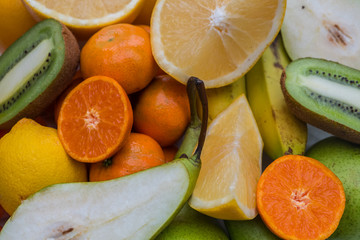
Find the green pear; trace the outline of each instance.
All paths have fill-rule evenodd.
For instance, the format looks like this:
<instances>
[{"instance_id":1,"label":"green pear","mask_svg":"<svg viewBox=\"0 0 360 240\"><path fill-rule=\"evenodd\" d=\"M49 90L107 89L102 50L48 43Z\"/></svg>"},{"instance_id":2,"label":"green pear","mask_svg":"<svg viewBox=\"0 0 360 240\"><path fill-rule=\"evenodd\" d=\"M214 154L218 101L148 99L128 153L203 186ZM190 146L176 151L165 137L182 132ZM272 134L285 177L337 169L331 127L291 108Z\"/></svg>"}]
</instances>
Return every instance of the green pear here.
<instances>
[{"instance_id":1,"label":"green pear","mask_svg":"<svg viewBox=\"0 0 360 240\"><path fill-rule=\"evenodd\" d=\"M320 161L336 174L343 184L344 190L345 190L346 200L345 210L338 227L336 231L331 235L329 239L349 240L356 239L356 240L360 239L360 145L353 144L344 140L342 140L336 137L329 137L318 142L309 149L306 155Z\"/></svg>"},{"instance_id":2,"label":"green pear","mask_svg":"<svg viewBox=\"0 0 360 240\"><path fill-rule=\"evenodd\" d=\"M225 221L225 225L232 240L277 240L281 239L279 238L270 231L263 222L260 216L258 215L257 217L251 220L233 221Z\"/></svg>"},{"instance_id":3,"label":"green pear","mask_svg":"<svg viewBox=\"0 0 360 240\"><path fill-rule=\"evenodd\" d=\"M70 183L53 185L41 190L22 202L13 215L6 223L0 234L0 240L36 240L40 239L55 240L85 239L90 240L153 239L168 225L181 209L192 193L200 168L201 163L200 159L201 151L205 138L207 124L207 102L204 84L201 80L193 77L188 80L187 87L191 111L191 121L178 152L179 158L165 164L130 175L107 181L82 183ZM201 122L197 114L196 103L196 95L197 91L203 104L203 115L206 116Z\"/></svg>"},{"instance_id":4,"label":"green pear","mask_svg":"<svg viewBox=\"0 0 360 240\"><path fill-rule=\"evenodd\" d=\"M193 209L186 203L183 208L171 223L157 236L156 240L214 240L227 240L229 239L225 232L217 221L216 219L209 217Z\"/></svg>"}]
</instances>

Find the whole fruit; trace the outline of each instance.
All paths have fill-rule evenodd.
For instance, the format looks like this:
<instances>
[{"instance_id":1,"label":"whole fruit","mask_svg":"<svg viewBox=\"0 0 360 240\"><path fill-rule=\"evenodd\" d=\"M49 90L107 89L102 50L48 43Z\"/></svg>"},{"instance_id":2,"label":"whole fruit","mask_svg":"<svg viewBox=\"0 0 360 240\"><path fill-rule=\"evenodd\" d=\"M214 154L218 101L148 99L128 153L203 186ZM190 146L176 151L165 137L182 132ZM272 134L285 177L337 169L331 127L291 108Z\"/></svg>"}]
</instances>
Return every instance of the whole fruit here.
<instances>
[{"instance_id":1,"label":"whole fruit","mask_svg":"<svg viewBox=\"0 0 360 240\"><path fill-rule=\"evenodd\" d=\"M350 240L360 239L360 163L360 146L332 136L318 142L309 149L306 155L320 161L336 174L343 184L344 190L345 190L346 200L345 210L341 220L337 229L329 239L336 239L341 240L345 239Z\"/></svg>"},{"instance_id":2,"label":"whole fruit","mask_svg":"<svg viewBox=\"0 0 360 240\"><path fill-rule=\"evenodd\" d=\"M1 21L0 28L0 54L12 44L12 43L29 29L37 23L28 12L25 7L20 0L0 0L0 23Z\"/></svg>"},{"instance_id":3,"label":"whole fruit","mask_svg":"<svg viewBox=\"0 0 360 240\"><path fill-rule=\"evenodd\" d=\"M82 163L75 161L67 155L59 140L56 129L42 126L31 119L24 118L15 124L9 133L0 139L0 204L10 216L20 204L24 200L30 195L43 188L49 185L59 183L87 181L87 175L86 166Z\"/></svg>"}]
</instances>

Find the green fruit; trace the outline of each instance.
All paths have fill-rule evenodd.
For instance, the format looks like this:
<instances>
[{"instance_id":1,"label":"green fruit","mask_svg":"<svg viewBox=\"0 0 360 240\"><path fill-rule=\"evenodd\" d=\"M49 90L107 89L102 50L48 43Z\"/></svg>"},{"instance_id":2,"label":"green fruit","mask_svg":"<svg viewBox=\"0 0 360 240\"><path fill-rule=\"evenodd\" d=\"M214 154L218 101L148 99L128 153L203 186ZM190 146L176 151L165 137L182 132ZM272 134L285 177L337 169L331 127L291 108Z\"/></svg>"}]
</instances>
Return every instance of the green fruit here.
<instances>
[{"instance_id":1,"label":"green fruit","mask_svg":"<svg viewBox=\"0 0 360 240\"><path fill-rule=\"evenodd\" d=\"M37 116L51 104L56 98L70 83L78 65L80 56L80 50L77 41L70 31L64 25L53 19L49 19L41 22L34 26L8 48L0 57L0 128L10 128L19 120L24 117L32 118Z\"/></svg>"},{"instance_id":2,"label":"green fruit","mask_svg":"<svg viewBox=\"0 0 360 240\"><path fill-rule=\"evenodd\" d=\"M280 239L269 230L263 222L260 216L258 215L257 217L251 220L241 221L225 221L225 225L227 229L232 240L276 240Z\"/></svg>"},{"instance_id":3,"label":"green fruit","mask_svg":"<svg viewBox=\"0 0 360 240\"><path fill-rule=\"evenodd\" d=\"M360 239L360 160L360 145L354 144L332 136L318 142L309 149L306 155L320 161L336 174L343 184L344 190L345 190L346 200L345 210L337 229L331 236L329 239L348 240Z\"/></svg>"},{"instance_id":4,"label":"green fruit","mask_svg":"<svg viewBox=\"0 0 360 240\"><path fill-rule=\"evenodd\" d=\"M90 240L109 239L152 239L166 227L177 214L188 200L194 188L201 164L200 157L205 137L207 125L207 105L204 83L197 78L191 78L188 82L188 93L191 109L191 121L186 133L182 144L179 149L180 157L168 163L116 179L99 182L58 184L46 188L33 195L22 203L5 225L0 234L0 240L7 240L24 239L28 240L49 239L85 239ZM196 90L198 91L203 104L203 116L206 116L201 122L197 115L196 104ZM198 145L193 155L191 156L196 145Z\"/></svg>"},{"instance_id":5,"label":"green fruit","mask_svg":"<svg viewBox=\"0 0 360 240\"><path fill-rule=\"evenodd\" d=\"M216 221L216 219L209 217L198 212L193 209L186 203L183 208L167 228L166 228L157 236L156 240L185 240L183 239L192 240L229 240L226 234L219 224Z\"/></svg>"},{"instance_id":6,"label":"green fruit","mask_svg":"<svg viewBox=\"0 0 360 240\"><path fill-rule=\"evenodd\" d=\"M339 137L352 142L360 143L360 71L337 63L328 61L321 59L307 58L291 61L281 79L281 85L284 96L291 112L301 120Z\"/></svg>"}]
</instances>

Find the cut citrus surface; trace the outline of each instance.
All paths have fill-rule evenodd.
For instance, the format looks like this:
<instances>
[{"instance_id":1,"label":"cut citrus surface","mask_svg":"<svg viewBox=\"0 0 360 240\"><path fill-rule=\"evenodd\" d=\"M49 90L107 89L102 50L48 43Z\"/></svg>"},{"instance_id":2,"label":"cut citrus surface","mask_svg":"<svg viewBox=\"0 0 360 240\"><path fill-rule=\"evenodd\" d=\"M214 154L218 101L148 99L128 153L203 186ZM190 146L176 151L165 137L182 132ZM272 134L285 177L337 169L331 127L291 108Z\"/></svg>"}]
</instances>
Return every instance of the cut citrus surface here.
<instances>
[{"instance_id":1,"label":"cut citrus surface","mask_svg":"<svg viewBox=\"0 0 360 240\"><path fill-rule=\"evenodd\" d=\"M189 76L195 76L203 80L207 88L220 87L229 84L242 76L254 65L266 48L273 40L279 31L285 14L286 0L244 0L240 1L220 0L201 0L197 1L189 0L158 0L153 10L151 21L151 42L155 59L162 69L179 81L185 84Z\"/></svg>"},{"instance_id":2,"label":"cut citrus surface","mask_svg":"<svg viewBox=\"0 0 360 240\"><path fill-rule=\"evenodd\" d=\"M60 1L54 0L22 0L30 12L40 20L46 18L55 18L66 25L79 37L87 38L101 28L108 25L121 22L127 22L129 23L133 21L139 13L145 0L64 0Z\"/></svg>"},{"instance_id":3,"label":"cut citrus surface","mask_svg":"<svg viewBox=\"0 0 360 240\"><path fill-rule=\"evenodd\" d=\"M317 160L308 157L297 155L286 155L277 159L268 166L260 177L257 188L257 202L258 210L263 220L270 230L283 239L313 240L326 239L336 230L345 208L345 195L342 183L333 172Z\"/></svg>"},{"instance_id":4,"label":"cut citrus surface","mask_svg":"<svg viewBox=\"0 0 360 240\"><path fill-rule=\"evenodd\" d=\"M58 131L60 139L67 153L76 160L83 162L96 162L104 160L112 155L120 149L129 135L132 127L133 119L133 115L131 105L128 97L123 88L114 79L103 76L94 76L83 81L70 92L64 100L61 106L58 118Z\"/></svg>"},{"instance_id":5,"label":"cut citrus surface","mask_svg":"<svg viewBox=\"0 0 360 240\"><path fill-rule=\"evenodd\" d=\"M256 187L261 171L262 155L263 143L259 131L245 95L241 95L232 104L216 117L210 125L207 134L201 157L202 164L199 176L191 198L189 202L191 207L202 213L219 219L234 220L252 219L257 215L256 202Z\"/></svg>"}]
</instances>

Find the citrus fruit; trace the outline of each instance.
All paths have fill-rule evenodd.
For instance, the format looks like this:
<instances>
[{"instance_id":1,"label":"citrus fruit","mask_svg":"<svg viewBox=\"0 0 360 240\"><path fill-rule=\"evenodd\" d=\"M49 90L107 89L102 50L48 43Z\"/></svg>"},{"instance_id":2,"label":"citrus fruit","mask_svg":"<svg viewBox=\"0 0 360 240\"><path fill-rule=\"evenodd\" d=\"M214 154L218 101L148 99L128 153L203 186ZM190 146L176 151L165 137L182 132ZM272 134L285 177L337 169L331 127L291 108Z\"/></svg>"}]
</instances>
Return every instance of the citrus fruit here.
<instances>
[{"instance_id":1,"label":"citrus fruit","mask_svg":"<svg viewBox=\"0 0 360 240\"><path fill-rule=\"evenodd\" d=\"M94 76L85 80L75 87L65 98L61 106L57 122L59 137L67 153L75 159L84 162L96 162L104 160L112 155L119 150L121 146L125 143L125 139L129 136L132 127L133 119L133 114L129 99L123 88L113 79L105 76Z\"/></svg>"},{"instance_id":2,"label":"citrus fruit","mask_svg":"<svg viewBox=\"0 0 360 240\"><path fill-rule=\"evenodd\" d=\"M158 70L157 65L153 57L150 44L150 34L142 27L129 24L116 24L104 28L95 34L87 41L82 50L80 63L83 76L86 78L97 75L101 75L111 77L118 81L128 94L136 92L147 86L155 75Z\"/></svg>"},{"instance_id":3,"label":"citrus fruit","mask_svg":"<svg viewBox=\"0 0 360 240\"><path fill-rule=\"evenodd\" d=\"M345 208L345 195L342 183L334 173L324 165L315 159L299 155L286 155L277 159L268 166L261 176L257 186L257 205L260 216L271 231L283 239L312 240L326 239L336 230Z\"/></svg>"},{"instance_id":4,"label":"citrus fruit","mask_svg":"<svg viewBox=\"0 0 360 240\"><path fill-rule=\"evenodd\" d=\"M190 108L185 85L178 82L168 75L162 75L154 78L152 82L142 91L140 92L134 108L134 130L147 135L153 138L163 147L172 145L181 138L190 121Z\"/></svg>"},{"instance_id":5,"label":"citrus fruit","mask_svg":"<svg viewBox=\"0 0 360 240\"><path fill-rule=\"evenodd\" d=\"M131 133L127 139L124 145L113 157L106 160L102 162L91 164L90 167L89 177L90 181L99 181L108 180L127 175L131 174L153 167L160 165L165 163L165 159L163 151L159 144L152 138L144 134L136 133Z\"/></svg>"},{"instance_id":6,"label":"citrus fruit","mask_svg":"<svg viewBox=\"0 0 360 240\"><path fill-rule=\"evenodd\" d=\"M158 0L153 10L151 21L151 42L155 59L162 69L177 80L185 84L189 76L194 76L204 81L207 88L220 87L229 84L243 76L256 62L261 56L264 51L274 39L280 30L285 12L286 0L254 0L232 1L228 0L220 1L212 0L208 1L178 0Z\"/></svg>"},{"instance_id":7,"label":"citrus fruit","mask_svg":"<svg viewBox=\"0 0 360 240\"><path fill-rule=\"evenodd\" d=\"M263 143L257 125L246 98L244 94L242 94L212 121L208 129L201 157L202 161L202 166L191 198L189 202L191 207L202 213L216 218L228 220L238 220L251 219L255 218L257 214L256 203L256 187L261 171Z\"/></svg>"},{"instance_id":8,"label":"citrus fruit","mask_svg":"<svg viewBox=\"0 0 360 240\"><path fill-rule=\"evenodd\" d=\"M23 118L14 125L10 132L0 139L0 203L7 213L12 214L18 206L24 200L30 195L43 188L52 184L58 183L87 181L87 172L85 164L72 160L66 153L60 142L56 129L43 126L30 119Z\"/></svg>"},{"instance_id":9,"label":"citrus fruit","mask_svg":"<svg viewBox=\"0 0 360 240\"><path fill-rule=\"evenodd\" d=\"M20 0L0 0L0 23L1 21L0 28L0 55L17 39L33 26L37 23L28 12Z\"/></svg>"},{"instance_id":10,"label":"citrus fruit","mask_svg":"<svg viewBox=\"0 0 360 240\"><path fill-rule=\"evenodd\" d=\"M133 21L139 13L143 4L147 0L124 0L120 1L114 0L65 0L61 1L53 0L22 0L27 8L39 21L48 18L54 18L66 25L79 39L86 39L103 27L120 22L125 22L129 23Z\"/></svg>"},{"instance_id":11,"label":"citrus fruit","mask_svg":"<svg viewBox=\"0 0 360 240\"><path fill-rule=\"evenodd\" d=\"M165 162L169 162L173 160L174 160L175 157L177 152L178 152L179 148L175 145L171 145L171 146L164 147L163 150L165 158Z\"/></svg>"}]
</instances>

